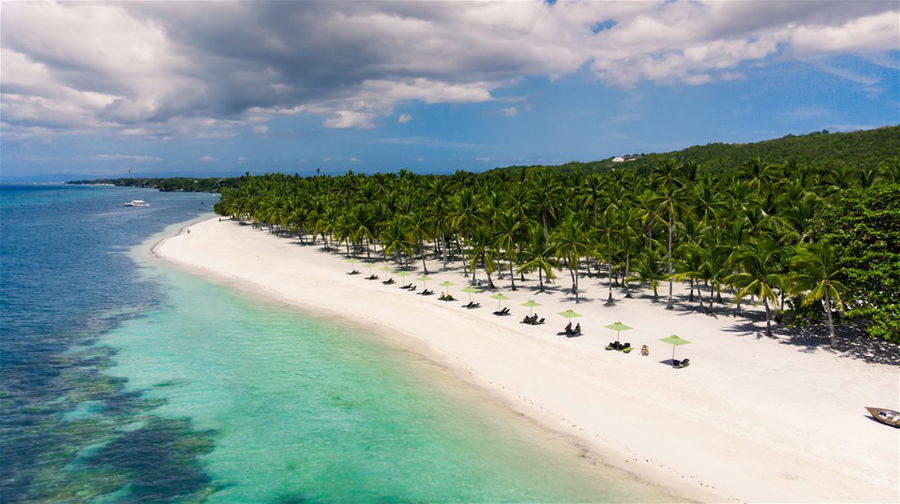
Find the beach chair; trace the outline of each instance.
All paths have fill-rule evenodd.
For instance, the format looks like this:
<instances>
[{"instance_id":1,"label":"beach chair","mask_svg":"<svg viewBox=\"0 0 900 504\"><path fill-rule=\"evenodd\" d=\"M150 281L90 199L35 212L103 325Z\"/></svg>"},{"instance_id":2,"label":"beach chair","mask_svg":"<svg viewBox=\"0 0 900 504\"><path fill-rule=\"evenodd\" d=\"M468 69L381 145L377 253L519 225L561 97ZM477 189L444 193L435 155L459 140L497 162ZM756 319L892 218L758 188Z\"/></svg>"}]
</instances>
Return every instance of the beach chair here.
<instances>
[{"instance_id":1,"label":"beach chair","mask_svg":"<svg viewBox=\"0 0 900 504\"><path fill-rule=\"evenodd\" d=\"M391 285L395 283L397 283L392 279L394 278L389 278L388 280L381 282L386 285Z\"/></svg>"},{"instance_id":2,"label":"beach chair","mask_svg":"<svg viewBox=\"0 0 900 504\"><path fill-rule=\"evenodd\" d=\"M623 344L621 350L624 353L630 353L633 349L629 342L627 342Z\"/></svg>"},{"instance_id":3,"label":"beach chair","mask_svg":"<svg viewBox=\"0 0 900 504\"><path fill-rule=\"evenodd\" d=\"M690 363L690 359L686 358L683 360L673 360L673 367L678 368L682 368L687 367Z\"/></svg>"}]
</instances>

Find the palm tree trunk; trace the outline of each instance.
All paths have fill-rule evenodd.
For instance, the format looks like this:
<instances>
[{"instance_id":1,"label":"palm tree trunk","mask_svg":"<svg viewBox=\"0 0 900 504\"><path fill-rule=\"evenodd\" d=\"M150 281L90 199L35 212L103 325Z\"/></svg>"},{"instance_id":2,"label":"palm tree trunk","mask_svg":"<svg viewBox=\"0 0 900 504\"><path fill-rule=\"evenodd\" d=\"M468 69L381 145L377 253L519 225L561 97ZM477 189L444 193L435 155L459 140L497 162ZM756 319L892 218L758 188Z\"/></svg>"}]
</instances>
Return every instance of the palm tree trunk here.
<instances>
[{"instance_id":1,"label":"palm tree trunk","mask_svg":"<svg viewBox=\"0 0 900 504\"><path fill-rule=\"evenodd\" d=\"M509 262L510 275L511 285L511 289L512 291L516 291L517 289L515 285L515 282L513 268L513 262L511 259Z\"/></svg>"},{"instance_id":2,"label":"palm tree trunk","mask_svg":"<svg viewBox=\"0 0 900 504\"><path fill-rule=\"evenodd\" d=\"M630 268L630 254L628 251L626 245L626 253L625 270L623 276L623 283L625 290L625 298L631 298L630 288L627 280Z\"/></svg>"},{"instance_id":3,"label":"palm tree trunk","mask_svg":"<svg viewBox=\"0 0 900 504\"><path fill-rule=\"evenodd\" d=\"M828 292L826 290L824 298L824 308L827 316L827 320L829 328L830 345L832 349L836 348L836 338L833 323L832 316L832 312L830 304L830 300Z\"/></svg>"},{"instance_id":4,"label":"palm tree trunk","mask_svg":"<svg viewBox=\"0 0 900 504\"><path fill-rule=\"evenodd\" d=\"M673 280L670 278L673 273L672 248L673 228L673 216L670 208L668 224L668 273L670 277L669 281L668 298L666 309L669 310L673 309Z\"/></svg>"},{"instance_id":5,"label":"palm tree trunk","mask_svg":"<svg viewBox=\"0 0 900 504\"><path fill-rule=\"evenodd\" d=\"M766 316L766 335L770 337L772 336L771 327L771 318L770 309L767 298L764 298L763 304L764 304Z\"/></svg>"},{"instance_id":6,"label":"palm tree trunk","mask_svg":"<svg viewBox=\"0 0 900 504\"><path fill-rule=\"evenodd\" d=\"M609 270L608 281L608 297L607 304L613 304L612 287L612 271L613 269L611 253L611 246L608 255L608 266Z\"/></svg>"},{"instance_id":7,"label":"palm tree trunk","mask_svg":"<svg viewBox=\"0 0 900 504\"><path fill-rule=\"evenodd\" d=\"M539 274L540 292L542 293L545 291L542 274L542 268L538 268Z\"/></svg>"}]
</instances>

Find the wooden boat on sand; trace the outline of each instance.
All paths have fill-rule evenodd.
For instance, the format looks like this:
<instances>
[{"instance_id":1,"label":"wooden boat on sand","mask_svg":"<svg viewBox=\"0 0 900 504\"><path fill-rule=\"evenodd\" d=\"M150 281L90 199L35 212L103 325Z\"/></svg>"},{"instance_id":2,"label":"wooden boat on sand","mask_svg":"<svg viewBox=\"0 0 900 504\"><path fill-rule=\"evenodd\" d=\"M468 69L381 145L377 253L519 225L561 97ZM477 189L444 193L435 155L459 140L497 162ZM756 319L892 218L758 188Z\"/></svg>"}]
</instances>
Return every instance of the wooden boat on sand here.
<instances>
[{"instance_id":1,"label":"wooden boat on sand","mask_svg":"<svg viewBox=\"0 0 900 504\"><path fill-rule=\"evenodd\" d=\"M866 408L873 418L881 422L894 427L900 427L900 412L888 409L868 407Z\"/></svg>"}]
</instances>

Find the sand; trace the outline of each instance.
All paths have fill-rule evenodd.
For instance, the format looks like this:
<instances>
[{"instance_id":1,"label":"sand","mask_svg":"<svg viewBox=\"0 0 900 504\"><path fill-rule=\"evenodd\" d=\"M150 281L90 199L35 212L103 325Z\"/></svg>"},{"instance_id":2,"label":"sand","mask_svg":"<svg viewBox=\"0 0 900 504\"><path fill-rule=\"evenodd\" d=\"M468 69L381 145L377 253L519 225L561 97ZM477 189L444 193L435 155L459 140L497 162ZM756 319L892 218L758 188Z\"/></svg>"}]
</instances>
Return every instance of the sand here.
<instances>
[{"instance_id":1,"label":"sand","mask_svg":"<svg viewBox=\"0 0 900 504\"><path fill-rule=\"evenodd\" d=\"M615 305L606 305L606 279L581 278L581 304L563 289L569 285L568 273L560 275L551 294L536 294L537 278L532 278L517 291L509 291L508 276L494 282L510 299L511 317L492 316L498 304L486 294L472 295L483 307L472 311L460 307L469 297L460 291L466 282L459 270L441 271L439 262L429 262L429 287L439 293L444 279L457 283L449 291L461 301L446 303L397 288L415 278L393 276L398 283L391 286L363 279L369 272L364 264L350 265L343 256L231 221L215 218L194 224L153 247L154 253L164 260L211 279L292 303L309 312L349 319L456 372L458 376L489 391L508 406L584 447L594 457L691 500L771 502L900 502L900 431L871 420L864 409L865 405L897 409L900 402L900 368L851 359L823 348L792 345L760 335L763 324L722 314L711 316L687 309L665 310L664 287L660 288L661 301L654 303L646 289L630 300L614 287ZM617 320L635 328L621 334L636 350L628 354L603 349L616 333L603 327ZM585 334L575 339L557 335L567 321L556 313L571 308L577 311ZM672 347L657 340L675 333L692 342L676 349L676 358L690 357L692 364L683 370L671 368ZM529 309L518 306L530 298L543 305L534 310L548 320L545 326L531 326L519 323ZM648 344L651 354L645 358L638 350ZM354 265L363 275L345 275ZM379 263L373 271L385 278Z\"/></svg>"}]
</instances>

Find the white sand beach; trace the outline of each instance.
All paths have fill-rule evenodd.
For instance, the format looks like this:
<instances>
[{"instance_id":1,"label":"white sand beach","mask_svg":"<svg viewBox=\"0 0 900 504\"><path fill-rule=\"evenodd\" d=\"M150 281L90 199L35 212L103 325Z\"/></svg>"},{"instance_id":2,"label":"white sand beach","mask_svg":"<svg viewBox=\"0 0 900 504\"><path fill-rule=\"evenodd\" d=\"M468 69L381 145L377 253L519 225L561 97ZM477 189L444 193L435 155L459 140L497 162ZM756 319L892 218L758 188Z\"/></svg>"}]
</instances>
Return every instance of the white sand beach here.
<instances>
[{"instance_id":1,"label":"white sand beach","mask_svg":"<svg viewBox=\"0 0 900 504\"><path fill-rule=\"evenodd\" d=\"M900 405L900 367L850 358L821 348L787 344L783 339L760 336L761 324L721 314L715 317L683 309L666 311L662 285L658 304L642 295L626 300L617 288L615 305L606 305L606 279L582 278L582 302L578 304L566 291L569 274L561 275L552 294L535 294L536 277L514 292L509 290L508 277L494 282L509 299L512 317L493 316L498 303L486 293L472 295L483 307L469 311L460 307L467 300L461 271L441 271L439 262L429 262L429 287L439 293L444 280L456 282L450 290L459 302L444 302L397 288L416 277L397 278L394 286L364 279L368 271L363 263L354 265L364 274L351 276L345 273L354 267L339 255L216 217L196 224L154 246L155 254L169 262L222 283L262 293L312 312L349 319L385 336L386 341L409 348L457 372L460 377L486 389L510 407L585 447L596 459L663 486L686 499L709 501L791 502L900 502L900 431L869 419L864 406L896 408ZM618 320L634 328L620 335L636 349L629 354L603 349L617 334L603 327ZM576 310L585 335L573 339L556 335L567 321L556 313L569 308ZM673 333L692 342L677 348L676 358L690 357L691 366L675 370L668 363L673 347L658 340ZM548 321L541 327L519 323L529 310L519 305L530 298L542 304L534 310ZM639 348L648 344L651 355L642 357ZM385 278L379 263L373 271Z\"/></svg>"}]
</instances>

